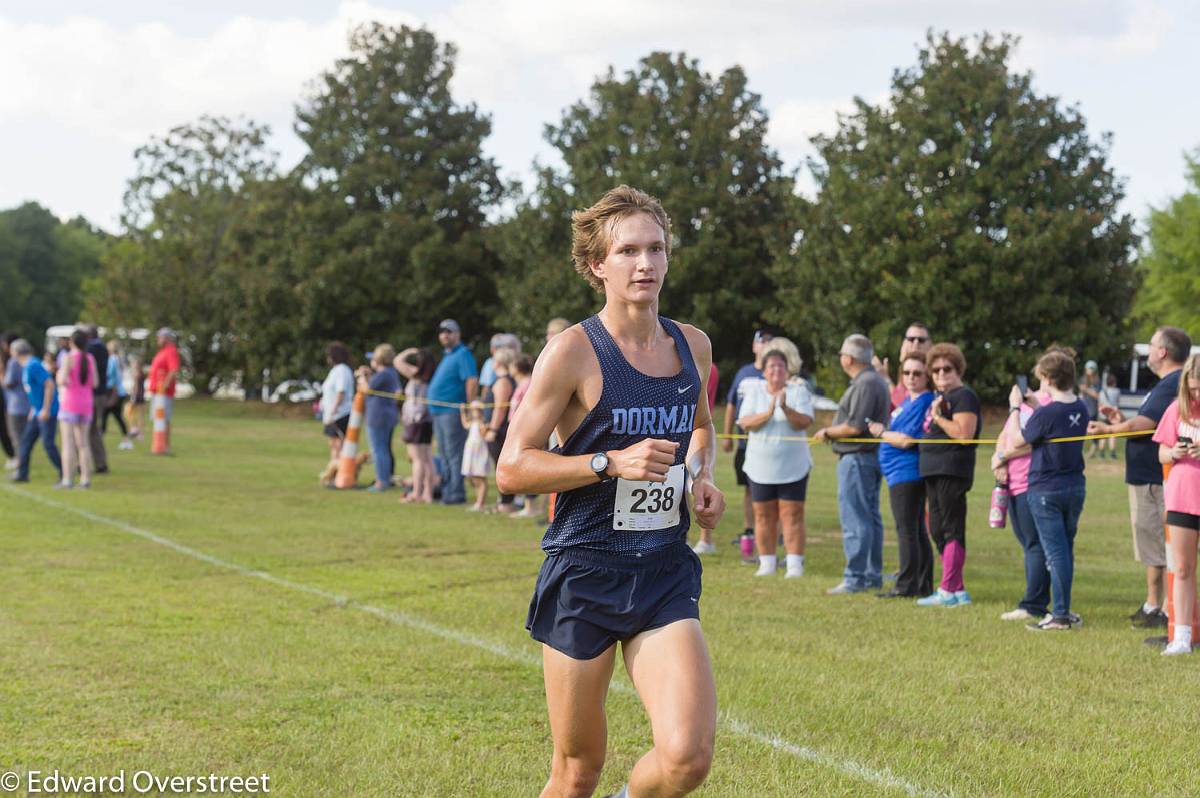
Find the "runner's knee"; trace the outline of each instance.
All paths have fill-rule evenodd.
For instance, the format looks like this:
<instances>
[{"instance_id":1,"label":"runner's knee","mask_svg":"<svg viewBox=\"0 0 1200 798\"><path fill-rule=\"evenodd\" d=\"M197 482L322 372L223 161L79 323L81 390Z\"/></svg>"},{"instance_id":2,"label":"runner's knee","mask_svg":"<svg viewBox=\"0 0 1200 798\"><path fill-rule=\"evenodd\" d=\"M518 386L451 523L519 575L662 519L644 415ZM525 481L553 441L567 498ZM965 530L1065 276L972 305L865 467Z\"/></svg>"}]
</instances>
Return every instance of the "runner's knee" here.
<instances>
[{"instance_id":1,"label":"runner's knee","mask_svg":"<svg viewBox=\"0 0 1200 798\"><path fill-rule=\"evenodd\" d=\"M598 785L604 761L602 756L597 760L593 757L556 757L552 777L555 787L559 789L563 795L588 797L592 795Z\"/></svg>"},{"instance_id":2,"label":"runner's knee","mask_svg":"<svg viewBox=\"0 0 1200 798\"><path fill-rule=\"evenodd\" d=\"M711 767L713 752L712 741L681 738L667 742L664 746L656 746L660 767L667 780L677 789L692 790L699 786L705 779Z\"/></svg>"}]
</instances>

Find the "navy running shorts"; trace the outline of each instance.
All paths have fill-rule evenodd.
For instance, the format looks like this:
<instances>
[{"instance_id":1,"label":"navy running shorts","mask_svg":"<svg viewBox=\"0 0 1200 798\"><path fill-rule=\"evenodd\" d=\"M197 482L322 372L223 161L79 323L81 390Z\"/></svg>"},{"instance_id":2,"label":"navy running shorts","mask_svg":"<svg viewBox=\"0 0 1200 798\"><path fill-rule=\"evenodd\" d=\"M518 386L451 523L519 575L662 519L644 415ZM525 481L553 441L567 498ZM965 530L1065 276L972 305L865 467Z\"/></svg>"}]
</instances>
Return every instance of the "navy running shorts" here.
<instances>
[{"instance_id":1,"label":"navy running shorts","mask_svg":"<svg viewBox=\"0 0 1200 798\"><path fill-rule=\"evenodd\" d=\"M541 568L530 605L526 626L533 638L574 659L587 660L598 656L618 641L626 641L643 632L685 619L698 619L702 568L699 557L682 541L662 549L640 555L620 555L588 549L568 548L547 557Z\"/></svg>"},{"instance_id":2,"label":"navy running shorts","mask_svg":"<svg viewBox=\"0 0 1200 798\"><path fill-rule=\"evenodd\" d=\"M808 474L804 477L794 482L779 484L767 484L750 481L750 487L752 502L766 502L778 500L801 502L806 502Z\"/></svg>"}]
</instances>

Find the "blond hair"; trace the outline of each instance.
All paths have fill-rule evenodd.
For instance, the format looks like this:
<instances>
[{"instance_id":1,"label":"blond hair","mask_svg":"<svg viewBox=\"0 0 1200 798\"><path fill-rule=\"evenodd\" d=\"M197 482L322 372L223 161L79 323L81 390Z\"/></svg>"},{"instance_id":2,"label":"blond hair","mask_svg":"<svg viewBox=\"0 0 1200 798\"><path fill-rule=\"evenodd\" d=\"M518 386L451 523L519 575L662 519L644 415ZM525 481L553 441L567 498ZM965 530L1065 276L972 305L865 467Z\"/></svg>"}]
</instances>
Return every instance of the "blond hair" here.
<instances>
[{"instance_id":1,"label":"blond hair","mask_svg":"<svg viewBox=\"0 0 1200 798\"><path fill-rule=\"evenodd\" d=\"M373 359L382 366L388 366L392 364L396 357L396 353L394 348L391 344L383 343L376 346L373 353Z\"/></svg>"},{"instance_id":2,"label":"blond hair","mask_svg":"<svg viewBox=\"0 0 1200 798\"><path fill-rule=\"evenodd\" d=\"M1189 388L1200 385L1200 355L1193 354L1188 356L1181 371L1177 396L1180 419L1187 423L1195 425L1200 424L1200 408L1192 400Z\"/></svg>"},{"instance_id":3,"label":"blond hair","mask_svg":"<svg viewBox=\"0 0 1200 798\"><path fill-rule=\"evenodd\" d=\"M495 366L500 366L506 368L511 368L516 359L517 353L514 349L507 347L500 347L495 352L492 359Z\"/></svg>"},{"instance_id":4,"label":"blond hair","mask_svg":"<svg viewBox=\"0 0 1200 798\"><path fill-rule=\"evenodd\" d=\"M775 337L765 344L760 351L758 358L759 370L765 368L767 358L771 355L778 355L784 357L789 377L798 377L803 362L795 344L787 338L781 337Z\"/></svg>"},{"instance_id":5,"label":"blond hair","mask_svg":"<svg viewBox=\"0 0 1200 798\"><path fill-rule=\"evenodd\" d=\"M638 213L645 213L652 217L662 229L666 256L670 256L670 219L658 200L644 192L626 185L620 185L606 192L602 198L588 209L572 212L572 254L575 269L598 292L603 290L603 282L592 272L591 265L604 260L610 248L613 229L617 223Z\"/></svg>"}]
</instances>

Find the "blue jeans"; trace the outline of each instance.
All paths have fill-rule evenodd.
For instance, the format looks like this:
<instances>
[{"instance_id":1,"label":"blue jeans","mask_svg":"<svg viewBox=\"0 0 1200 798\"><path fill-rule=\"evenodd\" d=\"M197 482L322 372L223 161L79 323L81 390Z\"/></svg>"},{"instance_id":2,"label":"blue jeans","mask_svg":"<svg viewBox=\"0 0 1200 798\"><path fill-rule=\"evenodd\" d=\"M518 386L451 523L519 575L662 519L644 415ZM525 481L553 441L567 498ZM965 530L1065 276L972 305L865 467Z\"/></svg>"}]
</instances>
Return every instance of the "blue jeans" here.
<instances>
[{"instance_id":1,"label":"blue jeans","mask_svg":"<svg viewBox=\"0 0 1200 798\"><path fill-rule=\"evenodd\" d=\"M839 515L843 533L843 544L846 562L843 580L851 587L862 589L882 586L883 526L879 503L881 472L876 451L840 454L837 467Z\"/></svg>"},{"instance_id":2,"label":"blue jeans","mask_svg":"<svg viewBox=\"0 0 1200 798\"><path fill-rule=\"evenodd\" d=\"M1078 526L1078 520L1083 508L1086 490L1083 486L1055 492L1028 492L1030 508L1037 530L1038 536L1049 566L1053 598L1052 614L1056 618L1065 618L1069 615L1074 563L1074 543Z\"/></svg>"},{"instance_id":3,"label":"blue jeans","mask_svg":"<svg viewBox=\"0 0 1200 798\"><path fill-rule=\"evenodd\" d=\"M1028 492L1010 498L1009 517L1013 532L1023 551L1025 578L1025 593L1018 606L1035 616L1041 617L1048 612L1051 593L1051 581L1045 554L1040 541L1036 525L1032 514Z\"/></svg>"},{"instance_id":4,"label":"blue jeans","mask_svg":"<svg viewBox=\"0 0 1200 798\"><path fill-rule=\"evenodd\" d=\"M465 503L466 497L464 482L462 474L462 459L467 433L462 424L459 413L453 412L432 414L436 442L438 451L445 459L450 472L448 481L442 484L442 503L447 504L456 504Z\"/></svg>"},{"instance_id":5,"label":"blue jeans","mask_svg":"<svg viewBox=\"0 0 1200 798\"><path fill-rule=\"evenodd\" d=\"M367 430L377 482L387 488L391 487L391 481L394 470L394 463L392 449L392 441L395 427L395 423L388 423L367 424Z\"/></svg>"},{"instance_id":6,"label":"blue jeans","mask_svg":"<svg viewBox=\"0 0 1200 798\"><path fill-rule=\"evenodd\" d=\"M19 462L17 478L21 480L27 480L29 475L32 452L39 438L42 440L43 447L50 461L58 473L60 481L62 471L60 455L56 445L57 419L52 417L44 421L35 416L26 423L19 445Z\"/></svg>"}]
</instances>

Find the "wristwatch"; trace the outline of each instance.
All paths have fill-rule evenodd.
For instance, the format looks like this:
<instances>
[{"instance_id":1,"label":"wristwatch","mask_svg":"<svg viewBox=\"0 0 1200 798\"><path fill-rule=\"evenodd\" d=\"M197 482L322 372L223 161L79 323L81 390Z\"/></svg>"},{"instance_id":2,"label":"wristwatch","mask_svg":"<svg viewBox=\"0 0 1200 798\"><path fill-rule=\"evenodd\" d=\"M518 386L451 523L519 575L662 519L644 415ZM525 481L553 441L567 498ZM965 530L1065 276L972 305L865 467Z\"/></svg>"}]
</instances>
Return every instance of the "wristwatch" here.
<instances>
[{"instance_id":1,"label":"wristwatch","mask_svg":"<svg viewBox=\"0 0 1200 798\"><path fill-rule=\"evenodd\" d=\"M602 483L614 478L606 473L610 463L610 459L606 453L602 452L598 452L593 454L590 460L590 467Z\"/></svg>"}]
</instances>

